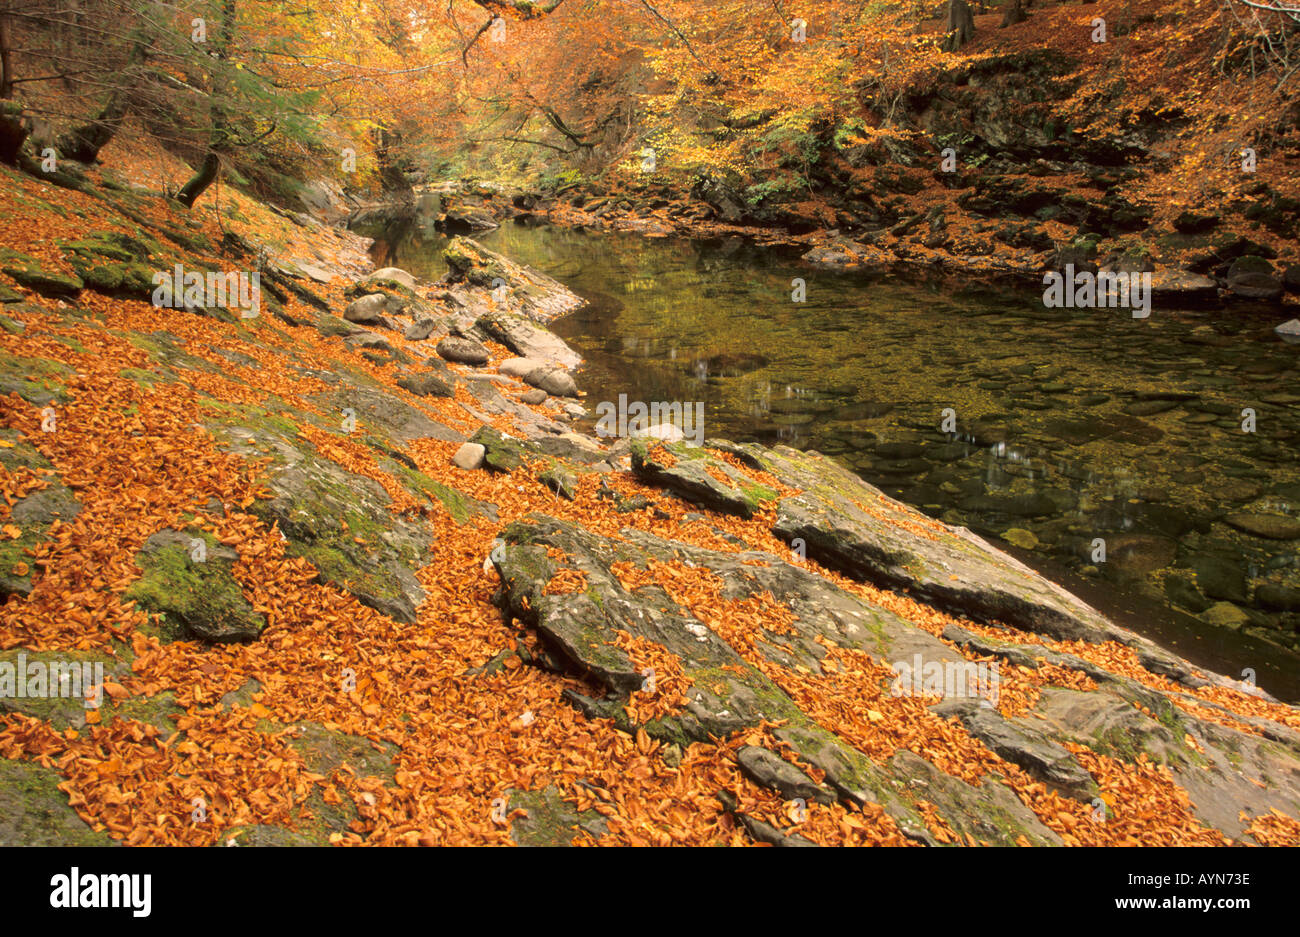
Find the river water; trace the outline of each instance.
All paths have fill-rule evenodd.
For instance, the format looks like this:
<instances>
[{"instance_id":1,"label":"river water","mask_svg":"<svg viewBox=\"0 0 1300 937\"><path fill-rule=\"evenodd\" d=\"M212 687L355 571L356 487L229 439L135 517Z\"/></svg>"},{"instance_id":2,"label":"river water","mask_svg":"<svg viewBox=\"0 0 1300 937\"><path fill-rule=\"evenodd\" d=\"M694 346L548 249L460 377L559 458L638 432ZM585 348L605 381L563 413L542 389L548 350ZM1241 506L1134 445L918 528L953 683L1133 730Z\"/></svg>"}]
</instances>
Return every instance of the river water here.
<instances>
[{"instance_id":1,"label":"river water","mask_svg":"<svg viewBox=\"0 0 1300 937\"><path fill-rule=\"evenodd\" d=\"M564 282L591 304L550 326L586 358L579 379L590 412L603 400L703 402L706 435L816 449L845 462L870 483L933 516L969 527L1036 567L1121 623L1218 672L1250 677L1283 699L1300 700L1300 478L1300 389L1296 385L1299 348L1272 337L1273 319L1249 312L1155 310L1142 320L1121 309L1045 309L1040 294L1006 284L965 282L958 278L829 272L810 268L793 253L732 240L700 242L508 224L475 239ZM375 232L374 260L434 280L446 272L441 234L419 221ZM795 302L796 278L802 278L806 297Z\"/></svg>"}]
</instances>

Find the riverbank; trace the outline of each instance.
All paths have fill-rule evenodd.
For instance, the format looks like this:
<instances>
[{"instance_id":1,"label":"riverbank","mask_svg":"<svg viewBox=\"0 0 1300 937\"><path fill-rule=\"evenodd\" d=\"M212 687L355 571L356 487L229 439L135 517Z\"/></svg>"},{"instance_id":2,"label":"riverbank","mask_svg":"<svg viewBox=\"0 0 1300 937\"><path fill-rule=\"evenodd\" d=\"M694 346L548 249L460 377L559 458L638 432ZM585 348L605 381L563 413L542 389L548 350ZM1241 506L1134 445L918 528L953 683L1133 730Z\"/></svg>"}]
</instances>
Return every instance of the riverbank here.
<instances>
[{"instance_id":1,"label":"riverbank","mask_svg":"<svg viewBox=\"0 0 1300 937\"><path fill-rule=\"evenodd\" d=\"M1284 844L1300 842L1300 712L1249 686L1198 669L1114 623L974 535L913 511L825 458L779 446L596 439L573 431L587 403L572 375L578 359L544 324L581 303L568 290L466 240L453 243L444 280L421 283L400 270L356 271L356 239L276 214L235 192L215 211L180 212L152 190L96 169L81 193L0 169L5 198L3 417L7 515L1 662L92 660L109 674L99 706L47 693L0 699L0 827L6 842L450 844ZM148 272L175 266L262 274L262 311L248 318L214 302L159 309Z\"/></svg>"},{"instance_id":2,"label":"riverbank","mask_svg":"<svg viewBox=\"0 0 1300 937\"><path fill-rule=\"evenodd\" d=\"M936 273L971 284L998 284L1010 290L1045 295L1045 275L1056 272L1148 274L1149 305L1139 314L1228 307L1249 312L1272 325L1282 325L1300 313L1300 260L1291 237L1242 226L1230 229L1207 216L1190 216L1173 235L1151 234L1112 241L1092 232L1057 240L1061 232L1048 222L1018 216L1018 209L991 203L974 212L961 199L908 215L891 226L866 230L818 224L780 210L753 213L728 200L724 208L666 185L646 184L607 189L595 184L574 185L556 192L524 191L493 183L443 183L422 187L418 200L403 206L370 205L351 213L350 223L363 227L387 227L406 212L432 221L440 231L473 235L489 231L508 221L524 223L544 222L571 229L635 234L647 238L742 239L760 246L798 250L808 270L887 272L924 276ZM1024 179L998 177L996 185L1008 192L1021 191ZM951 228L972 232L962 239L934 234ZM993 182L971 180L971 186L994 186ZM1106 250L1109 242L1123 248Z\"/></svg>"}]
</instances>

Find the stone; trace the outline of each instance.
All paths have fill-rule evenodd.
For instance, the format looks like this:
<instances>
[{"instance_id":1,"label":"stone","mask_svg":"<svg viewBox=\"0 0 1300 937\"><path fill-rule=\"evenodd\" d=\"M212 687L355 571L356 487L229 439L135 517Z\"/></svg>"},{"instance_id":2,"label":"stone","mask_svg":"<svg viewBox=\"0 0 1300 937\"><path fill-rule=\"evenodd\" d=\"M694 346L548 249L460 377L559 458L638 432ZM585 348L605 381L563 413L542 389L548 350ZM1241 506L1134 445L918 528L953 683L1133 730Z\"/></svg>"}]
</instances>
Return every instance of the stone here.
<instances>
[{"instance_id":1,"label":"stone","mask_svg":"<svg viewBox=\"0 0 1300 937\"><path fill-rule=\"evenodd\" d=\"M449 361L466 364L477 367L486 365L490 359L490 355L487 349L480 343L466 338L455 336L447 336L440 340L435 349L436 353L442 358Z\"/></svg>"},{"instance_id":2,"label":"stone","mask_svg":"<svg viewBox=\"0 0 1300 937\"><path fill-rule=\"evenodd\" d=\"M1229 560L1212 556L1204 556L1195 560L1193 567L1196 572L1196 583L1202 593L1212 599L1224 600L1236 603L1244 603L1247 598L1246 571L1238 564Z\"/></svg>"},{"instance_id":3,"label":"stone","mask_svg":"<svg viewBox=\"0 0 1300 937\"><path fill-rule=\"evenodd\" d=\"M344 345L351 350L381 352L391 354L394 350L391 344L385 337L373 332L363 331L358 334L354 334L344 337Z\"/></svg>"},{"instance_id":4,"label":"stone","mask_svg":"<svg viewBox=\"0 0 1300 937\"><path fill-rule=\"evenodd\" d=\"M405 329L403 336L405 339L413 341L421 341L426 339L437 329L439 324L437 320L432 318L423 318L414 322Z\"/></svg>"},{"instance_id":5,"label":"stone","mask_svg":"<svg viewBox=\"0 0 1300 937\"><path fill-rule=\"evenodd\" d=\"M523 357L507 359L500 363L497 370L501 374L508 376L522 379L531 372L545 366L545 362L540 359Z\"/></svg>"},{"instance_id":6,"label":"stone","mask_svg":"<svg viewBox=\"0 0 1300 937\"><path fill-rule=\"evenodd\" d=\"M1227 285L1230 292L1244 299L1272 302L1280 300L1284 291L1282 283L1276 278L1268 274L1251 272L1239 274L1229 279Z\"/></svg>"},{"instance_id":7,"label":"stone","mask_svg":"<svg viewBox=\"0 0 1300 937\"><path fill-rule=\"evenodd\" d=\"M786 800L802 799L806 802L816 802L826 804L832 804L838 799L833 791L817 783L792 764L769 750L760 746L746 745L736 751L736 759L741 771L757 784L776 791Z\"/></svg>"},{"instance_id":8,"label":"stone","mask_svg":"<svg viewBox=\"0 0 1300 937\"><path fill-rule=\"evenodd\" d=\"M954 699L929 708L938 715L959 720L970 734L981 741L994 753L1025 770L1039 780L1074 797L1089 800L1096 788L1091 776L1065 748L1053 742L1032 725L1032 720L1008 720L995 708L982 705L981 701Z\"/></svg>"},{"instance_id":9,"label":"stone","mask_svg":"<svg viewBox=\"0 0 1300 937\"><path fill-rule=\"evenodd\" d=\"M1199 590L1188 575L1177 573L1171 573L1164 581L1164 591L1166 596L1173 604L1186 609L1195 614L1204 611L1212 604Z\"/></svg>"},{"instance_id":10,"label":"stone","mask_svg":"<svg viewBox=\"0 0 1300 937\"><path fill-rule=\"evenodd\" d=\"M1166 308L1199 307L1217 304L1219 300L1218 285L1213 279L1199 274L1184 270L1157 270L1152 274L1151 291L1151 299L1153 307Z\"/></svg>"},{"instance_id":11,"label":"stone","mask_svg":"<svg viewBox=\"0 0 1300 937\"><path fill-rule=\"evenodd\" d=\"M574 474L558 466L555 466L546 470L539 475L539 479L546 487L557 495L571 501L575 500L577 479Z\"/></svg>"},{"instance_id":12,"label":"stone","mask_svg":"<svg viewBox=\"0 0 1300 937\"><path fill-rule=\"evenodd\" d=\"M579 393L576 383L570 373L562 368L547 365L534 369L524 376L525 382L543 391L552 396L563 397L578 397Z\"/></svg>"},{"instance_id":13,"label":"stone","mask_svg":"<svg viewBox=\"0 0 1300 937\"><path fill-rule=\"evenodd\" d=\"M388 298L386 294L380 293L370 293L355 300L346 307L343 318L347 321L362 324L374 324L388 321L386 315L389 310Z\"/></svg>"},{"instance_id":14,"label":"stone","mask_svg":"<svg viewBox=\"0 0 1300 937\"><path fill-rule=\"evenodd\" d=\"M400 268L386 267L377 270L370 274L365 280L389 280L394 281L414 291L417 285L417 280L412 274Z\"/></svg>"},{"instance_id":15,"label":"stone","mask_svg":"<svg viewBox=\"0 0 1300 937\"><path fill-rule=\"evenodd\" d=\"M629 436L663 440L669 442L678 442L684 439L685 435L682 429L670 423L661 423L646 427L637 427L629 431Z\"/></svg>"},{"instance_id":16,"label":"stone","mask_svg":"<svg viewBox=\"0 0 1300 937\"><path fill-rule=\"evenodd\" d=\"M1300 343L1300 319L1292 319L1275 327L1274 332L1285 342L1293 344Z\"/></svg>"},{"instance_id":17,"label":"stone","mask_svg":"<svg viewBox=\"0 0 1300 937\"><path fill-rule=\"evenodd\" d=\"M1203 620L1212 625L1232 629L1238 629L1249 622L1249 616L1240 608L1229 602L1217 602L1200 615Z\"/></svg>"},{"instance_id":18,"label":"stone","mask_svg":"<svg viewBox=\"0 0 1300 937\"><path fill-rule=\"evenodd\" d=\"M525 404L532 405L537 405L542 403L549 398L547 392L539 388L533 388L520 395L520 401Z\"/></svg>"},{"instance_id":19,"label":"stone","mask_svg":"<svg viewBox=\"0 0 1300 937\"><path fill-rule=\"evenodd\" d=\"M282 443L278 448L282 462L273 465L267 478L272 498L255 502L248 510L268 524L276 524L287 539L287 553L310 561L321 579L353 594L360 602L396 620L411 623L416 620L416 608L425 600L425 593L414 573L425 564L432 537L425 524L390 511L391 499L377 481L350 472L330 460L302 453ZM236 453L261 451L250 444L255 435L241 434L248 441L232 447Z\"/></svg>"},{"instance_id":20,"label":"stone","mask_svg":"<svg viewBox=\"0 0 1300 937\"><path fill-rule=\"evenodd\" d=\"M1255 605L1260 608L1273 611L1300 611L1300 588L1293 587L1272 583L1260 583L1255 590Z\"/></svg>"},{"instance_id":21,"label":"stone","mask_svg":"<svg viewBox=\"0 0 1300 937\"><path fill-rule=\"evenodd\" d=\"M452 457L452 463L463 470L470 471L480 468L483 464L485 455L487 451L484 445L468 442L462 445Z\"/></svg>"},{"instance_id":22,"label":"stone","mask_svg":"<svg viewBox=\"0 0 1300 937\"><path fill-rule=\"evenodd\" d=\"M401 387L419 396L454 397L454 388L445 378L430 372L411 375L405 375L397 379L396 383Z\"/></svg>"},{"instance_id":23,"label":"stone","mask_svg":"<svg viewBox=\"0 0 1300 937\"><path fill-rule=\"evenodd\" d=\"M136 602L143 609L161 615L165 639L196 639L218 643L250 641L257 638L266 624L265 618L249 603L231 570L239 554L215 540L211 535L196 529L166 530L151 535L135 558L143 576L128 588L125 597Z\"/></svg>"},{"instance_id":24,"label":"stone","mask_svg":"<svg viewBox=\"0 0 1300 937\"><path fill-rule=\"evenodd\" d=\"M1169 566L1177 554L1177 543L1170 538L1148 534L1123 533L1106 536L1107 546L1107 562L1126 572L1141 575Z\"/></svg>"},{"instance_id":25,"label":"stone","mask_svg":"<svg viewBox=\"0 0 1300 937\"><path fill-rule=\"evenodd\" d=\"M1003 539L1012 544L1026 550L1033 550L1039 546L1039 541L1037 537L1033 532L1020 528L1010 528L1001 535Z\"/></svg>"},{"instance_id":26,"label":"stone","mask_svg":"<svg viewBox=\"0 0 1300 937\"><path fill-rule=\"evenodd\" d=\"M556 335L521 316L501 309L481 315L476 319L476 324L487 336L505 346L519 356L538 360L543 363L575 368L582 362L581 356Z\"/></svg>"},{"instance_id":27,"label":"stone","mask_svg":"<svg viewBox=\"0 0 1300 937\"><path fill-rule=\"evenodd\" d=\"M1300 539L1300 520L1290 516L1253 513L1236 513L1224 516L1224 522L1238 530L1263 538L1281 540Z\"/></svg>"},{"instance_id":28,"label":"stone","mask_svg":"<svg viewBox=\"0 0 1300 937\"><path fill-rule=\"evenodd\" d=\"M494 337L516 333L526 343L528 335L557 349L568 347L559 338L542 330L532 331L523 326L547 322L582 306L586 302L558 281L485 248L470 238L456 236L443 251L449 267L449 279L454 283L462 282L475 287L496 290L504 285L502 306L507 305L518 312L498 311L506 318L501 320L499 333L488 330ZM503 341L517 353L525 355L529 352ZM495 311L486 317L491 324L497 317ZM576 362L563 361L557 358L558 363L575 366Z\"/></svg>"},{"instance_id":29,"label":"stone","mask_svg":"<svg viewBox=\"0 0 1300 937\"><path fill-rule=\"evenodd\" d=\"M1281 277L1281 281L1285 289L1291 293L1300 293L1300 264L1291 264L1286 269Z\"/></svg>"}]
</instances>

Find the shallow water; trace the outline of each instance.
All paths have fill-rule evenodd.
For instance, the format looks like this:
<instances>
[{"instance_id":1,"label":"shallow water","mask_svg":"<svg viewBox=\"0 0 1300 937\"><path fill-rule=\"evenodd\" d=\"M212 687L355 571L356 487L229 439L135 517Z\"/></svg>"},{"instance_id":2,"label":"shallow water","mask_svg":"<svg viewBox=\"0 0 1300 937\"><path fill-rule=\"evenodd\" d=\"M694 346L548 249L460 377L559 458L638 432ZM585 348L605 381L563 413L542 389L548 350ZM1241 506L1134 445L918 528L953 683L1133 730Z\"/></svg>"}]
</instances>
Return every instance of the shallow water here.
<instances>
[{"instance_id":1,"label":"shallow water","mask_svg":"<svg viewBox=\"0 0 1300 937\"><path fill-rule=\"evenodd\" d=\"M733 241L707 243L508 225L477 240L568 284L591 304L551 326L587 359L579 378L589 412L604 400L703 402L706 435L814 448L842 460L871 483L934 516L971 527L1072 589L1116 619L1204 665L1238 677L1249 668L1262 686L1287 699L1300 699L1300 658L1260 638L1294 646L1300 612L1260 608L1288 604L1291 588L1300 596L1300 539L1271 539L1224 524L1224 515L1264 516L1276 535L1300 518L1300 390L1295 387L1299 349L1271 337L1272 320L1255 313L1153 311L1148 319L1135 319L1125 310L1047 310L1038 294L1015 286L811 269L794 254ZM439 251L445 240L426 223L379 232L374 259L434 280L446 271ZM1246 621L1236 627L1216 626L1186 613L1208 601ZM806 281L806 301L791 301L794 277ZM1205 600L1187 592L1193 580L1212 595ZM957 432L943 432L944 416L956 416ZM1254 432L1243 430L1246 409L1254 410Z\"/></svg>"}]
</instances>

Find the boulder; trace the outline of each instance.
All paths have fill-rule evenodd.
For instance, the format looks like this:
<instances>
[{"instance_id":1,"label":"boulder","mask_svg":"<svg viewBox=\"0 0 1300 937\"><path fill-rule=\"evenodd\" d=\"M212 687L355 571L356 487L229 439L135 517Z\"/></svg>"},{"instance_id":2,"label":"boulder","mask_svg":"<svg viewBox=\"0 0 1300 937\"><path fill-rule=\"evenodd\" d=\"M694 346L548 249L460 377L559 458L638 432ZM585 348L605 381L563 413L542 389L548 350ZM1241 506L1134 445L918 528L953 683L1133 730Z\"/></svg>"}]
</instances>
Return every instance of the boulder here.
<instances>
[{"instance_id":1,"label":"boulder","mask_svg":"<svg viewBox=\"0 0 1300 937\"><path fill-rule=\"evenodd\" d=\"M435 319L427 317L415 321L404 330L403 336L406 340L415 341L421 341L430 337L439 326L439 322Z\"/></svg>"},{"instance_id":2,"label":"boulder","mask_svg":"<svg viewBox=\"0 0 1300 937\"><path fill-rule=\"evenodd\" d=\"M430 372L411 375L405 375L399 378L396 383L401 387L419 396L454 397L454 388L445 378Z\"/></svg>"},{"instance_id":3,"label":"boulder","mask_svg":"<svg viewBox=\"0 0 1300 937\"><path fill-rule=\"evenodd\" d=\"M577 386L571 374L562 368L544 365L531 371L524 376L525 382L553 396L562 397L579 397Z\"/></svg>"},{"instance_id":4,"label":"boulder","mask_svg":"<svg viewBox=\"0 0 1300 937\"><path fill-rule=\"evenodd\" d=\"M387 280L396 282L409 289L415 290L418 281L412 274L400 268L392 267L386 267L374 271L365 279L368 281Z\"/></svg>"},{"instance_id":5,"label":"boulder","mask_svg":"<svg viewBox=\"0 0 1300 937\"><path fill-rule=\"evenodd\" d=\"M1151 297L1153 307L1165 308L1200 307L1217 304L1219 300L1218 286L1215 281L1205 276L1184 270L1167 270L1158 270L1152 274Z\"/></svg>"},{"instance_id":6,"label":"boulder","mask_svg":"<svg viewBox=\"0 0 1300 937\"><path fill-rule=\"evenodd\" d=\"M143 576L128 588L126 598L133 600L142 608L161 616L164 639L196 639L218 643L248 641L258 637L267 623L243 595L242 587L232 574L233 563L239 558L236 551L219 543L210 534L196 529L167 530L152 534L136 557L136 563L143 571Z\"/></svg>"},{"instance_id":7,"label":"boulder","mask_svg":"<svg viewBox=\"0 0 1300 937\"><path fill-rule=\"evenodd\" d=\"M371 293L363 296L349 304L346 308L343 317L346 321L363 324L387 323L387 314L389 310L388 297L383 293Z\"/></svg>"},{"instance_id":8,"label":"boulder","mask_svg":"<svg viewBox=\"0 0 1300 937\"><path fill-rule=\"evenodd\" d=\"M1228 291L1244 299L1273 302L1280 300L1284 291L1282 283L1276 278L1266 273L1246 272L1229 278L1227 282Z\"/></svg>"},{"instance_id":9,"label":"boulder","mask_svg":"<svg viewBox=\"0 0 1300 937\"><path fill-rule=\"evenodd\" d=\"M436 353L442 358L446 360L478 367L486 365L490 359L490 355L487 349L480 343L466 338L455 336L447 336L439 341L435 349Z\"/></svg>"},{"instance_id":10,"label":"boulder","mask_svg":"<svg viewBox=\"0 0 1300 937\"><path fill-rule=\"evenodd\" d=\"M1274 332L1284 341L1288 343L1295 344L1300 343L1300 319L1292 319L1275 327Z\"/></svg>"},{"instance_id":11,"label":"boulder","mask_svg":"<svg viewBox=\"0 0 1300 937\"><path fill-rule=\"evenodd\" d=\"M505 346L520 356L575 369L582 361L581 356L557 336L520 315L500 309L477 317L476 324L487 336Z\"/></svg>"},{"instance_id":12,"label":"boulder","mask_svg":"<svg viewBox=\"0 0 1300 937\"><path fill-rule=\"evenodd\" d=\"M459 468L468 471L476 470L482 466L487 451L484 445L468 442L463 444L455 453L452 458L452 463Z\"/></svg>"},{"instance_id":13,"label":"boulder","mask_svg":"<svg viewBox=\"0 0 1300 937\"><path fill-rule=\"evenodd\" d=\"M456 237L444 251L451 281L491 290L499 290L500 304L515 310L527 320L544 323L567 313L583 305L584 301L557 280L514 262L466 237Z\"/></svg>"}]
</instances>

